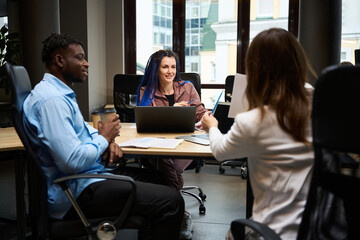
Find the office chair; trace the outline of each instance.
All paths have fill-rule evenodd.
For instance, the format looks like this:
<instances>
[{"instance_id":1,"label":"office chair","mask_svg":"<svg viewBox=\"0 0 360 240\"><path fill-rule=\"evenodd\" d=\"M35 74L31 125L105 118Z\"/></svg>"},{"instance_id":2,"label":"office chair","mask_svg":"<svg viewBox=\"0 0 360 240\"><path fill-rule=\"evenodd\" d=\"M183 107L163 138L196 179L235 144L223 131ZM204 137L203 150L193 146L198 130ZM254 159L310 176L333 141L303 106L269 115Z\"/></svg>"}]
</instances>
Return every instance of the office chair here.
<instances>
[{"instance_id":1,"label":"office chair","mask_svg":"<svg viewBox=\"0 0 360 240\"><path fill-rule=\"evenodd\" d=\"M51 219L48 215L47 190L47 185L46 178L41 168L37 158L33 151L31 143L26 134L23 124L23 102L30 93L31 89L31 85L29 77L25 68L21 66L16 66L6 63L6 69L10 79L12 90L12 115L15 128L26 150L27 155L29 186L29 210L32 228L33 237L38 237L41 239L66 239L85 236L89 236L93 239L114 239L116 235L116 231L121 228L137 228L140 226L142 219L136 216L130 221L128 214L134 199L136 188L134 181L130 177L124 176L92 174L84 174L72 175L57 179L53 183L59 184L66 193L79 216L79 220L59 220ZM124 206L123 212L118 216L110 216L105 218L91 219L87 219L82 212L68 187L66 183L69 180L79 178L97 178L116 179L132 186L130 187L128 198Z\"/></svg>"},{"instance_id":2,"label":"office chair","mask_svg":"<svg viewBox=\"0 0 360 240\"><path fill-rule=\"evenodd\" d=\"M221 163L219 167L219 171L221 174L225 173L225 169L224 166L229 166L234 169L234 168L239 167L240 169L240 176L244 179L246 179L248 174L247 167L247 158L243 158L239 159L236 159L226 160L222 162ZM228 75L225 80L225 102L231 102L234 80L235 76L233 75ZM227 128L226 131L222 131L223 135L224 134L229 130ZM225 113L228 114L228 113L229 112Z\"/></svg>"},{"instance_id":3,"label":"office chair","mask_svg":"<svg viewBox=\"0 0 360 240\"><path fill-rule=\"evenodd\" d=\"M356 193L360 185L360 179L356 176L344 174L341 168L341 163L343 156L348 156L347 153L360 154L360 127L358 119L354 114L360 107L360 100L359 96L360 88L360 67L348 66L332 66L325 69L316 84L313 98L312 121L313 144L315 155L314 167L307 200L298 234L297 239L360 239L360 230L358 226L360 213L360 196ZM231 225L231 232L239 238L245 224L247 227L252 220L234 220ZM258 232L263 236L274 233Z\"/></svg>"},{"instance_id":4,"label":"office chair","mask_svg":"<svg viewBox=\"0 0 360 240\"><path fill-rule=\"evenodd\" d=\"M114 88L113 90L114 106L116 110L119 115L121 122L135 122L134 111L134 106L136 106L136 102L137 90L141 82L143 75L129 74L116 74L114 77Z\"/></svg>"},{"instance_id":5,"label":"office chair","mask_svg":"<svg viewBox=\"0 0 360 240\"><path fill-rule=\"evenodd\" d=\"M199 95L199 96L201 100L201 82L200 75L197 73L185 72L181 72L180 75L180 79L185 81L189 81L193 84ZM188 166L187 170L191 169L195 169L195 173L199 173L202 166L204 165L205 161L200 159L195 159L192 164Z\"/></svg>"},{"instance_id":6,"label":"office chair","mask_svg":"<svg viewBox=\"0 0 360 240\"><path fill-rule=\"evenodd\" d=\"M181 72L180 75L180 79L185 81L189 81L192 82L200 97L201 100L201 82L200 75L197 73L185 72Z\"/></svg>"},{"instance_id":7,"label":"office chair","mask_svg":"<svg viewBox=\"0 0 360 240\"><path fill-rule=\"evenodd\" d=\"M184 186L182 189L182 193L193 197L196 198L200 205L199 206L199 212L203 215L206 211L206 209L203 202L206 198L206 194L204 194L201 188L197 186ZM181 72L180 75L180 79L185 81L189 81L193 84L199 95L199 96L201 100L201 79L199 74L198 73L186 72ZM186 168L186 170L195 169L195 173L199 173L201 168L205 163L205 160L201 159L194 159L192 163ZM191 192L188 191L191 190L197 190L199 191L199 195L197 195Z\"/></svg>"}]
</instances>

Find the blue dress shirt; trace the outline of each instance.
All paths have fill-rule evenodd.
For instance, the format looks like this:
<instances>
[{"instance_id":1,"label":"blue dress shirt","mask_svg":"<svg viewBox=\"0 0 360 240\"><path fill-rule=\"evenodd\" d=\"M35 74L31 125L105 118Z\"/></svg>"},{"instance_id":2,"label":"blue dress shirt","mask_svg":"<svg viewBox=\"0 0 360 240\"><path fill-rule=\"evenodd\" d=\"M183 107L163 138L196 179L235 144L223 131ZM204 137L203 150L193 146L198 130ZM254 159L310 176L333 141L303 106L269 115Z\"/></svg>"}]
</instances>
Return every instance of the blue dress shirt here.
<instances>
[{"instance_id":1,"label":"blue dress shirt","mask_svg":"<svg viewBox=\"0 0 360 240\"><path fill-rule=\"evenodd\" d=\"M101 163L101 156L108 146L107 140L102 136L98 134L97 130L87 124L84 120L76 100L76 96L72 89L56 77L46 72L43 79L39 84L38 83L24 102L24 121L25 129L33 146L35 153L39 158L41 167L47 179L49 214L52 218L61 219L72 206L66 195L58 185L52 183L57 178L72 174L85 173L104 173L104 167ZM76 199L84 189L89 185L97 181L102 181L102 179L80 179L69 182L69 186Z\"/></svg>"}]
</instances>

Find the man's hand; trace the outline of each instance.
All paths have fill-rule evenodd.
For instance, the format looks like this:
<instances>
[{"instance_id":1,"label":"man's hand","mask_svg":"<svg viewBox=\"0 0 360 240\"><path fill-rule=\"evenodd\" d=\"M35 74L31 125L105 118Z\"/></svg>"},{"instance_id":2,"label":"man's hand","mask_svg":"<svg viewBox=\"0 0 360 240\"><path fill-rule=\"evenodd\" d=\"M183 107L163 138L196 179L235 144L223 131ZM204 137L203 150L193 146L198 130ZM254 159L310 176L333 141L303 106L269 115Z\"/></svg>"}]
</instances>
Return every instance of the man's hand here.
<instances>
[{"instance_id":1,"label":"man's hand","mask_svg":"<svg viewBox=\"0 0 360 240\"><path fill-rule=\"evenodd\" d=\"M209 129L212 127L218 127L218 122L216 118L209 112L206 112L203 116L201 120L202 124L202 129L206 131L207 132L209 132Z\"/></svg>"},{"instance_id":2,"label":"man's hand","mask_svg":"<svg viewBox=\"0 0 360 240\"><path fill-rule=\"evenodd\" d=\"M119 135L121 126L120 123L119 116L116 114L105 122L106 123L102 123L100 120L98 123L98 131L99 135L101 135L106 138L106 139L110 144L115 138L115 137Z\"/></svg>"},{"instance_id":3,"label":"man's hand","mask_svg":"<svg viewBox=\"0 0 360 240\"><path fill-rule=\"evenodd\" d=\"M112 163L118 161L123 156L122 151L118 144L114 143L116 142L111 142L109 145L108 149L104 152L103 156L103 160L109 159L109 163Z\"/></svg>"}]
</instances>

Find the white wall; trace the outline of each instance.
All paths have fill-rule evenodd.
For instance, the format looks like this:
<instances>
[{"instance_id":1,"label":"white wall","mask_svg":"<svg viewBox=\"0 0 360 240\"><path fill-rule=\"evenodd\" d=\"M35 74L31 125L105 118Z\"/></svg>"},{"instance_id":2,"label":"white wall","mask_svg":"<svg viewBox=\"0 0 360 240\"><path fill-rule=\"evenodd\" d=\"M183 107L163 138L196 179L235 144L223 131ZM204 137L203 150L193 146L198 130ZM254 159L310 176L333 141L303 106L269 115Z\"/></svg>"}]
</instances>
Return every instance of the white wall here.
<instances>
[{"instance_id":1,"label":"white wall","mask_svg":"<svg viewBox=\"0 0 360 240\"><path fill-rule=\"evenodd\" d=\"M105 18L106 52L106 103L113 103L113 81L114 75L120 73L124 73L124 54L123 47L124 49L123 38L123 22L122 20L123 16L122 5L123 7L122 1L116 0L106 0L105 9Z\"/></svg>"},{"instance_id":2,"label":"white wall","mask_svg":"<svg viewBox=\"0 0 360 240\"><path fill-rule=\"evenodd\" d=\"M87 31L88 47L88 60L90 65L89 70L89 75L88 79L89 83L89 113L90 113L97 108L102 107L106 102L106 90L107 86L106 81L106 58L105 23L105 1L91 0L87 0L87 25L88 33Z\"/></svg>"}]
</instances>

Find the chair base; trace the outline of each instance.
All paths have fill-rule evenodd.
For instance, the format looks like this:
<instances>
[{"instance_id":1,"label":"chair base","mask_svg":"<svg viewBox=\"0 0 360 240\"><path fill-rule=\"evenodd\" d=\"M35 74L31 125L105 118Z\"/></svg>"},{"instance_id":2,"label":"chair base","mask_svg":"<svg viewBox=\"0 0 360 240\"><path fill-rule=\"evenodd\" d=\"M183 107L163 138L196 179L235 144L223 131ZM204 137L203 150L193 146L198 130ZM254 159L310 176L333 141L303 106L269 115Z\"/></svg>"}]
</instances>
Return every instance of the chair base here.
<instances>
[{"instance_id":1,"label":"chair base","mask_svg":"<svg viewBox=\"0 0 360 240\"><path fill-rule=\"evenodd\" d=\"M183 194L194 197L199 203L199 213L201 214L205 214L206 210L206 208L203 201L205 200L207 196L203 192L201 188L196 186L184 186L181 191L182 193ZM189 190L193 190L195 189L199 191L199 195L197 195L194 193L187 191Z\"/></svg>"},{"instance_id":2,"label":"chair base","mask_svg":"<svg viewBox=\"0 0 360 240\"><path fill-rule=\"evenodd\" d=\"M247 179L248 171L247 166L247 162L248 161L239 159L240 160L227 160L221 163L219 167L219 171L222 175L225 171L224 166L230 166L232 168L240 167L241 173L242 180L243 179Z\"/></svg>"}]
</instances>

